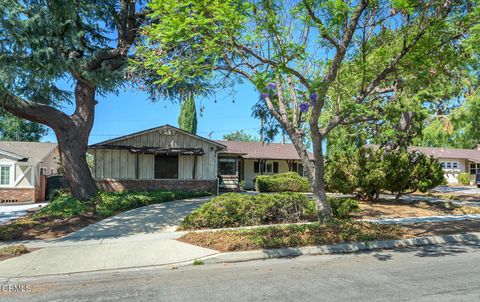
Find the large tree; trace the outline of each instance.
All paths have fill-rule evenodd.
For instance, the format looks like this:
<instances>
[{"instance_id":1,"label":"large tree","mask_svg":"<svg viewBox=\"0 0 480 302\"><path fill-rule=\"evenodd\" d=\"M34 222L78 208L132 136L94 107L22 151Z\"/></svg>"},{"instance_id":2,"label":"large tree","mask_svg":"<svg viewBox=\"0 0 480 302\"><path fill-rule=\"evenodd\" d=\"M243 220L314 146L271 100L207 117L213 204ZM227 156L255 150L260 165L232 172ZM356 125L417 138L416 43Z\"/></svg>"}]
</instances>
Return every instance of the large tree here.
<instances>
[{"instance_id":1,"label":"large tree","mask_svg":"<svg viewBox=\"0 0 480 302\"><path fill-rule=\"evenodd\" d=\"M11 114L0 109L0 140L13 141L38 141L47 133L47 129L42 125L36 123L21 119Z\"/></svg>"},{"instance_id":2,"label":"large tree","mask_svg":"<svg viewBox=\"0 0 480 302\"><path fill-rule=\"evenodd\" d=\"M178 121L179 128L194 134L196 134L197 130L197 113L196 109L195 100L192 93L187 93L183 98L181 103L180 112L179 116Z\"/></svg>"},{"instance_id":3,"label":"large tree","mask_svg":"<svg viewBox=\"0 0 480 302\"><path fill-rule=\"evenodd\" d=\"M140 4L133 0L107 0L101 1L73 0L56 1L42 0L0 0L0 107L18 117L48 126L55 132L59 145L65 177L72 193L76 198L87 200L96 194L96 185L87 166L86 155L89 135L93 126L96 101L97 95L116 91L125 80L123 70L131 48L138 34L139 19L143 18L143 13L138 11ZM71 103L75 106L72 114L61 110L64 103ZM69 86L73 91L64 88Z\"/></svg>"},{"instance_id":4,"label":"large tree","mask_svg":"<svg viewBox=\"0 0 480 302\"><path fill-rule=\"evenodd\" d=\"M228 80L238 78L249 81L257 89L270 112L289 136L303 162L315 198L320 220L331 218L331 210L326 198L324 175L323 142L330 132L339 126L379 120L400 102L408 102L405 96L422 86L429 86L429 79L435 76L431 61L442 49L458 47L456 40L463 38L469 27L478 21L468 13L473 6L469 1L424 1L408 0L376 1L303 0L291 1L269 0L211 0L205 1L167 0L154 0L149 4L156 22L143 30L148 37L139 53L146 62L157 62L143 66L172 81L181 83L198 74L211 74L213 80L222 77ZM306 135L310 136L315 161L310 161L304 139Z\"/></svg>"}]
</instances>

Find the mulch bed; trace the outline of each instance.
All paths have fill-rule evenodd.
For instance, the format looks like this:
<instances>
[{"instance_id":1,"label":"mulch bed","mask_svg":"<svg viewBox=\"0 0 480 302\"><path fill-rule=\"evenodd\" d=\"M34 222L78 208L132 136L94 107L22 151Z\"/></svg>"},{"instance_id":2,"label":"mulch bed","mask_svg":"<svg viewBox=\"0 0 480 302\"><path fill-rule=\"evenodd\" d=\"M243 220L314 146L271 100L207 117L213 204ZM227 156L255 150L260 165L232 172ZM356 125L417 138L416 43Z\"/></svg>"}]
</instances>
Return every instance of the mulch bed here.
<instances>
[{"instance_id":1,"label":"mulch bed","mask_svg":"<svg viewBox=\"0 0 480 302\"><path fill-rule=\"evenodd\" d=\"M40 218L35 220L31 219L32 215L31 214L24 217L8 222L1 227L5 227L7 231L0 235L0 240L10 241L11 240L47 239L58 238L81 229L102 219L91 214L87 214L76 217L66 218L52 218L48 217Z\"/></svg>"},{"instance_id":2,"label":"mulch bed","mask_svg":"<svg viewBox=\"0 0 480 302\"><path fill-rule=\"evenodd\" d=\"M287 247L295 247L313 245L335 244L345 242L361 242L373 240L394 239L405 239L417 237L435 236L475 232L480 232L480 221L457 221L455 222L423 223L404 225L377 225L377 227L368 227L367 223L363 224L364 233L359 232L358 237L345 238L345 235L339 237L338 230L328 226L321 229L317 227L308 226L306 230L298 230L299 226L289 227L280 227L245 230L239 230L211 232L190 232L177 240L195 245L217 250L223 252L252 250ZM371 238L365 239L366 234ZM374 229L374 232L368 229Z\"/></svg>"}]
</instances>

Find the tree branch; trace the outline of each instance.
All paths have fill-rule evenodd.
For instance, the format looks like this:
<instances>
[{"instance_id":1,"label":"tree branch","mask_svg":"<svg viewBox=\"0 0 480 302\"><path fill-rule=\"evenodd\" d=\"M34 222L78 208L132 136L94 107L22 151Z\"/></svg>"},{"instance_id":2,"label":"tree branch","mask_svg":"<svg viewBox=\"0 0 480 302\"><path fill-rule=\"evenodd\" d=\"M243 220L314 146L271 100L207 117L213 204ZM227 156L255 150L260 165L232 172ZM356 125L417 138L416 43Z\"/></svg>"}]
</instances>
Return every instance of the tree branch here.
<instances>
[{"instance_id":1,"label":"tree branch","mask_svg":"<svg viewBox=\"0 0 480 302\"><path fill-rule=\"evenodd\" d=\"M315 24L317 25L320 30L321 36L330 43L337 49L341 48L338 42L338 41L331 36L330 35L327 31L322 21L316 16L307 0L302 1L307 11L307 12L312 19Z\"/></svg>"}]
</instances>

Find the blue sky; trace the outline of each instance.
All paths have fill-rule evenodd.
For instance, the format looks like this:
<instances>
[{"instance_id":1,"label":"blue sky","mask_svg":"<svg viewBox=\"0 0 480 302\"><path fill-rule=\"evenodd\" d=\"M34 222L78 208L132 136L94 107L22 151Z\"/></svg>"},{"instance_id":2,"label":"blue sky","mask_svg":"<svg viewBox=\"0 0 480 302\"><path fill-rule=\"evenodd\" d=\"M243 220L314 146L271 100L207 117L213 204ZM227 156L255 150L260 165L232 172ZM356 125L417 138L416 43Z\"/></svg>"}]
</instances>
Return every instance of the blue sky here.
<instances>
[{"instance_id":1,"label":"blue sky","mask_svg":"<svg viewBox=\"0 0 480 302\"><path fill-rule=\"evenodd\" d=\"M90 135L89 144L94 143L131 133L166 124L177 126L177 122L180 105L169 101L161 101L153 104L144 92L130 88L120 90L119 95L111 94L105 97L97 96L98 104L96 108L94 126ZM251 85L243 84L238 84L233 95L231 91L219 90L216 94L206 98L200 98L196 99L198 118L198 125L197 134L206 137L212 132L211 139L221 139L224 134L242 129L247 133L258 136L260 121L251 117L251 107L258 101L258 94ZM54 131L50 130L48 134L43 137L42 141L56 142ZM73 106L66 106L63 110L67 113L73 112ZM200 115L200 106L204 107L203 113Z\"/></svg>"}]
</instances>

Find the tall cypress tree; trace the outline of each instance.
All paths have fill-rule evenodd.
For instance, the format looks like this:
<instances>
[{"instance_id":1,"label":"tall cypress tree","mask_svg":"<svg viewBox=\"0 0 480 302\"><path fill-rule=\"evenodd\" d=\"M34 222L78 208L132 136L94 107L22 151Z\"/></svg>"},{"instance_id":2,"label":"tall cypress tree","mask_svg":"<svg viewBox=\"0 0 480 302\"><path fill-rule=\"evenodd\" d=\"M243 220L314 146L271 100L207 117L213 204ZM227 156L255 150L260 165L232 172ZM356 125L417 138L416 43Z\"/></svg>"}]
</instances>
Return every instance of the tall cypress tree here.
<instances>
[{"instance_id":1,"label":"tall cypress tree","mask_svg":"<svg viewBox=\"0 0 480 302\"><path fill-rule=\"evenodd\" d=\"M178 120L178 124L180 129L187 131L191 133L196 134L197 130L197 115L194 97L192 93L187 93L183 99L181 104L181 108Z\"/></svg>"}]
</instances>

